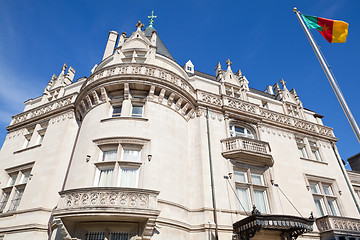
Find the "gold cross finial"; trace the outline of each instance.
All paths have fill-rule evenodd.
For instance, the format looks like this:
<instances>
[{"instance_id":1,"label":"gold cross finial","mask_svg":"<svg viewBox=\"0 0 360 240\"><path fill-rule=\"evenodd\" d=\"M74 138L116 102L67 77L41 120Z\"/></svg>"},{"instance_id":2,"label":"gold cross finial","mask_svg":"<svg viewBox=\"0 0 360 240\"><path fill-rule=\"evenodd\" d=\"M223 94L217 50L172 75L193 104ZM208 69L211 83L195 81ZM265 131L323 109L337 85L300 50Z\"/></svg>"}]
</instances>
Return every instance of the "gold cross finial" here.
<instances>
[{"instance_id":1,"label":"gold cross finial","mask_svg":"<svg viewBox=\"0 0 360 240\"><path fill-rule=\"evenodd\" d=\"M144 23L143 25L140 20L139 20L137 24L136 25L137 29L141 31L142 27L144 27Z\"/></svg>"}]
</instances>

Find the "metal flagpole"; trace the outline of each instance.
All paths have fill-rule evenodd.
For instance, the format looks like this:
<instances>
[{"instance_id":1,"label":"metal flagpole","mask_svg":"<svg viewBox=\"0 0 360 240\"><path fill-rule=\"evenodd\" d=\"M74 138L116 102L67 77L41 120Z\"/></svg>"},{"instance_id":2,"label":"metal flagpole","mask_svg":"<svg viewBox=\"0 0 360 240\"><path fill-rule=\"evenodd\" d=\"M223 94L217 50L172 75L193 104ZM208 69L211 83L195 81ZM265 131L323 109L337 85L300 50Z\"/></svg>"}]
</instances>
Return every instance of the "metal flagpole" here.
<instances>
[{"instance_id":1,"label":"metal flagpole","mask_svg":"<svg viewBox=\"0 0 360 240\"><path fill-rule=\"evenodd\" d=\"M357 138L360 144L360 131L358 126L345 100L341 92L339 87L334 79L334 77L328 67L325 61L323 56L320 52L315 41L311 35L302 18L299 11L298 12L296 6L293 10L295 13L305 33L308 38L311 45L324 71L330 83L331 87L332 87L339 102Z\"/></svg>"}]
</instances>

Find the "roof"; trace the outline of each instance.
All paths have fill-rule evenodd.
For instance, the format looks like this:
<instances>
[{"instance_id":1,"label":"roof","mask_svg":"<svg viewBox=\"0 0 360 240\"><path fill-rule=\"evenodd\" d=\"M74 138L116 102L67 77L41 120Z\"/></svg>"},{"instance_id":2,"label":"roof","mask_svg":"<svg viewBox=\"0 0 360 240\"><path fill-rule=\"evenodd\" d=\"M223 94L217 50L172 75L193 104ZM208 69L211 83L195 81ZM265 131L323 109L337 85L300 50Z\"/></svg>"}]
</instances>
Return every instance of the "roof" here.
<instances>
[{"instance_id":1,"label":"roof","mask_svg":"<svg viewBox=\"0 0 360 240\"><path fill-rule=\"evenodd\" d=\"M161 40L157 34L156 44L157 50L156 48L156 53L160 54L161 55L169 58L174 61L175 61L174 59L164 44ZM144 31L146 37L151 38L153 32L156 31L153 27L147 27Z\"/></svg>"}]
</instances>

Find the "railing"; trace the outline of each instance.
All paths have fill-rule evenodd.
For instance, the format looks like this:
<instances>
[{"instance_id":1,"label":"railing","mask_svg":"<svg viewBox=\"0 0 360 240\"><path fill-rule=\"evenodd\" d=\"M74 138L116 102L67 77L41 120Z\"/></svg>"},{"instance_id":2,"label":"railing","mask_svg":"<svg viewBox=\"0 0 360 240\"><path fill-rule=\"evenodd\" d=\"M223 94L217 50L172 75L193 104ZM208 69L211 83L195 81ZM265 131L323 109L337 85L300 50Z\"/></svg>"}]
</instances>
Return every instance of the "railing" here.
<instances>
[{"instance_id":1,"label":"railing","mask_svg":"<svg viewBox=\"0 0 360 240\"><path fill-rule=\"evenodd\" d=\"M248 138L242 137L233 137L227 139L221 140L223 147L223 152L231 151L236 150L244 150L256 153L264 154L268 154L270 152L268 147L268 143Z\"/></svg>"},{"instance_id":2,"label":"railing","mask_svg":"<svg viewBox=\"0 0 360 240\"><path fill-rule=\"evenodd\" d=\"M59 193L61 197L57 209L62 210L78 208L96 208L100 207L111 208L132 208L143 209L156 210L157 199L158 191L147 190L143 189L124 188L116 187L96 187L92 188L85 188L69 190L63 191Z\"/></svg>"},{"instance_id":3,"label":"railing","mask_svg":"<svg viewBox=\"0 0 360 240\"><path fill-rule=\"evenodd\" d=\"M329 231L334 231L346 233L351 234L349 235L354 234L359 237L360 233L360 219L356 219L343 217L331 216L326 216L316 219L316 223L318 228L320 232L321 233Z\"/></svg>"},{"instance_id":4,"label":"railing","mask_svg":"<svg viewBox=\"0 0 360 240\"><path fill-rule=\"evenodd\" d=\"M270 148L268 143L266 142L244 137L233 137L221 140L222 146L222 153L223 157L241 162L253 164L263 166L272 166L274 162L272 157L270 153Z\"/></svg>"}]
</instances>

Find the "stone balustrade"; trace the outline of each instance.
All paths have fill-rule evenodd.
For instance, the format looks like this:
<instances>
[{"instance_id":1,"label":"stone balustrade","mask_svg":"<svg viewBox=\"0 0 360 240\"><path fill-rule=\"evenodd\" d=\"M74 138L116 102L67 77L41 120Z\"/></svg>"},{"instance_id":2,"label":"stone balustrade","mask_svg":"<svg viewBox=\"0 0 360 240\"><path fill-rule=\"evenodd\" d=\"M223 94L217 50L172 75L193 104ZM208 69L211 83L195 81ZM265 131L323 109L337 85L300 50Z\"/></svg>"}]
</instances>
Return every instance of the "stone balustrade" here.
<instances>
[{"instance_id":1,"label":"stone balustrade","mask_svg":"<svg viewBox=\"0 0 360 240\"><path fill-rule=\"evenodd\" d=\"M222 146L222 154L225 158L229 158L246 162L257 165L261 165L272 166L273 164L273 160L270 152L269 143L245 137L232 137L225 139L221 140Z\"/></svg>"},{"instance_id":2,"label":"stone balustrade","mask_svg":"<svg viewBox=\"0 0 360 240\"><path fill-rule=\"evenodd\" d=\"M108 208L115 209L113 208L124 209L132 208L136 209L156 210L157 204L157 195L160 193L157 191L142 189L131 188L109 187L94 187L92 188L84 188L68 190L60 192L60 200L57 207L57 210L72 210L78 208Z\"/></svg>"},{"instance_id":3,"label":"stone balustrade","mask_svg":"<svg viewBox=\"0 0 360 240\"><path fill-rule=\"evenodd\" d=\"M320 233L324 233L330 231L336 232L340 234L346 234L350 236L360 236L360 219L349 218L345 217L331 216L325 216L320 218L316 219L316 223Z\"/></svg>"}]
</instances>

